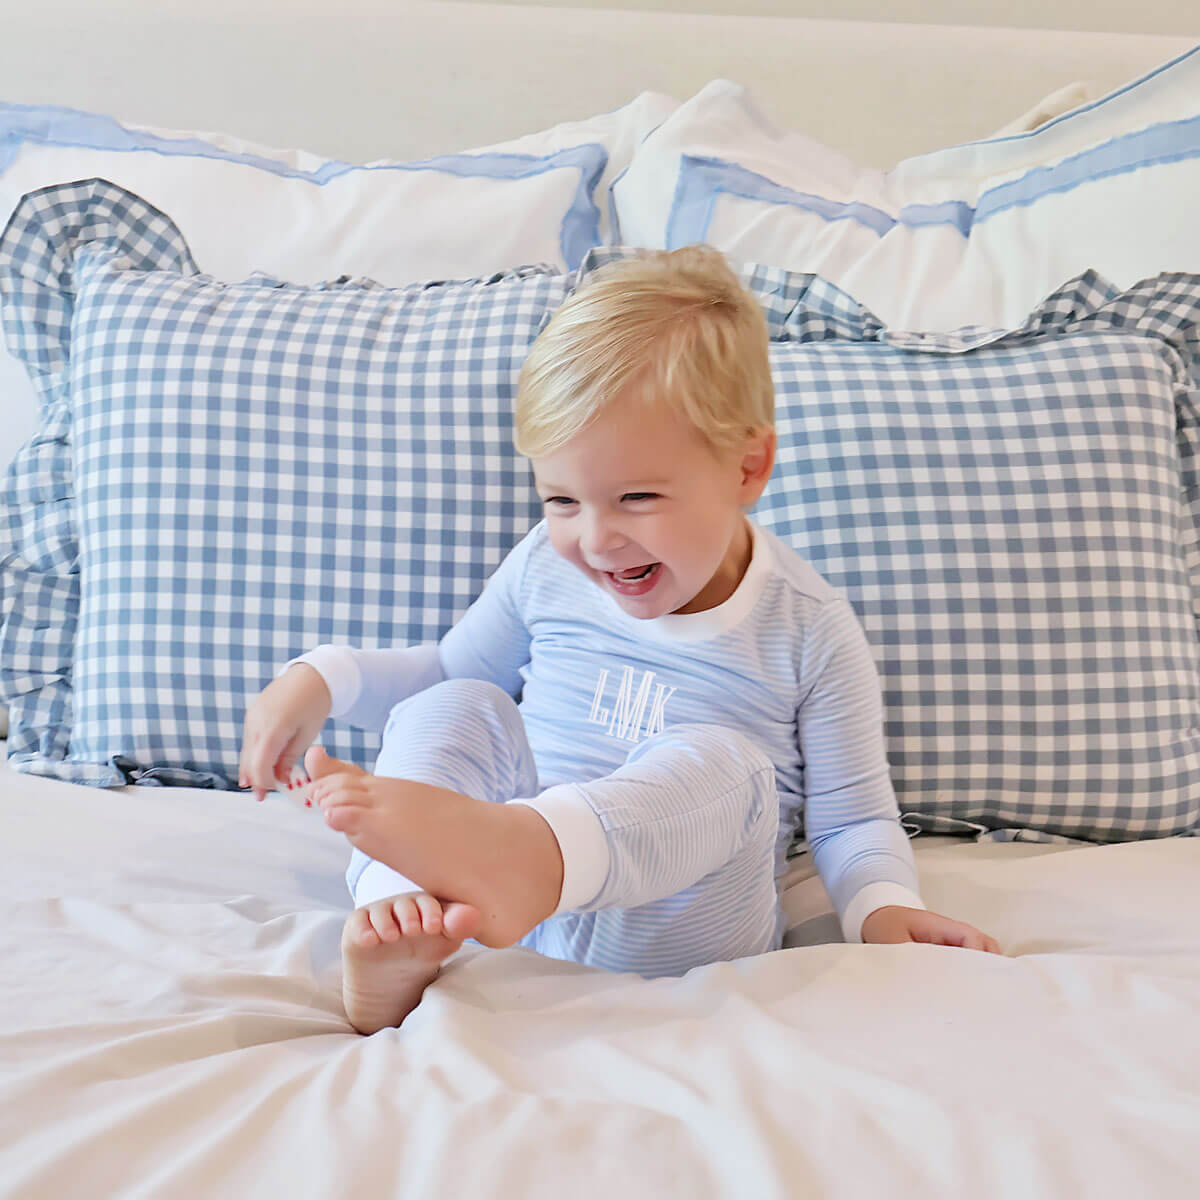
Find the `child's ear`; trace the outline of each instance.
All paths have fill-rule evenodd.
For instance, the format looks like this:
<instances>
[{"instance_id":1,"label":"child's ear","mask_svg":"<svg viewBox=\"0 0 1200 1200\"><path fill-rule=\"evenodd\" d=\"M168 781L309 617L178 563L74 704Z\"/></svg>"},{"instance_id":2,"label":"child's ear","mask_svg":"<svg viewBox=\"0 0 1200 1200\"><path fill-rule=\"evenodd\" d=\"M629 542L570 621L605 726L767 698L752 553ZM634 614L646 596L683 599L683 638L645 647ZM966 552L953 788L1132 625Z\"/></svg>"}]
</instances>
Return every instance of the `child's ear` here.
<instances>
[{"instance_id":1,"label":"child's ear","mask_svg":"<svg viewBox=\"0 0 1200 1200\"><path fill-rule=\"evenodd\" d=\"M764 490L773 468L777 441L775 430L770 427L763 427L753 432L748 438L742 455L741 466L740 503L746 505L754 503Z\"/></svg>"}]
</instances>

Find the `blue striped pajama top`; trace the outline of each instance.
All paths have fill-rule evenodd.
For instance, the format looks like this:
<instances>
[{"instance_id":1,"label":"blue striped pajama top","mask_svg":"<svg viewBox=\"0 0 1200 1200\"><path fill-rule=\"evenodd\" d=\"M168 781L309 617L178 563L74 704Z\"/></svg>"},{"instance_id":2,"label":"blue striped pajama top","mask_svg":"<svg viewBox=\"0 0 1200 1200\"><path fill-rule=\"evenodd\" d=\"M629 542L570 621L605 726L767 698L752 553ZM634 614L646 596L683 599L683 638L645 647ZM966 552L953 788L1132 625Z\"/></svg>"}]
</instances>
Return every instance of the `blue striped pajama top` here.
<instances>
[{"instance_id":1,"label":"blue striped pajama top","mask_svg":"<svg viewBox=\"0 0 1200 1200\"><path fill-rule=\"evenodd\" d=\"M327 678L334 701L331 714L359 727L382 730L394 704L443 678L469 677L491 681L516 698L535 759L541 788L603 777L619 767L637 742L674 723L703 723L732 727L759 744L774 764L780 805L776 874L784 873L789 844L803 834L848 940L859 941L862 919L884 903L923 908L912 851L899 816L886 758L881 691L869 645L850 603L779 537L751 522L752 560L736 591L718 607L698 613L636 619L553 549L543 520L509 553L465 615L434 645L376 650L326 646L305 657Z\"/></svg>"}]
</instances>

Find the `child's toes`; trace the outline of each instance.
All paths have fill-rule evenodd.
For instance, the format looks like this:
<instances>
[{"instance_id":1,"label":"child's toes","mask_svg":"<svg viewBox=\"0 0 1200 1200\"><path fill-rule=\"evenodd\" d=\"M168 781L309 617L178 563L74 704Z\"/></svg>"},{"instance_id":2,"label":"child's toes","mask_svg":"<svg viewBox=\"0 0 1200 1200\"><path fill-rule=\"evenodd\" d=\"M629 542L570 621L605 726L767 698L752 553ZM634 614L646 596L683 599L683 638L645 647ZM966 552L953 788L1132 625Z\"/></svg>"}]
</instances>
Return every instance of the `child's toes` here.
<instances>
[{"instance_id":1,"label":"child's toes","mask_svg":"<svg viewBox=\"0 0 1200 1200\"><path fill-rule=\"evenodd\" d=\"M346 804L333 804L319 803L327 825L333 831L344 834L348 837L353 838L361 832L362 824L362 810L358 807Z\"/></svg>"},{"instance_id":2,"label":"child's toes","mask_svg":"<svg viewBox=\"0 0 1200 1200\"><path fill-rule=\"evenodd\" d=\"M308 749L303 758L304 766L310 780L315 780L330 772L332 768L332 760L320 745L313 745Z\"/></svg>"},{"instance_id":3,"label":"child's toes","mask_svg":"<svg viewBox=\"0 0 1200 1200\"><path fill-rule=\"evenodd\" d=\"M304 755L304 765L310 779L315 780L327 775L337 773L368 774L362 768L331 756L320 745L312 745Z\"/></svg>"},{"instance_id":4,"label":"child's toes","mask_svg":"<svg viewBox=\"0 0 1200 1200\"><path fill-rule=\"evenodd\" d=\"M370 919L369 909L360 908L354 910L347 919L344 932L345 943L352 944L366 948L379 945L381 940Z\"/></svg>"},{"instance_id":5,"label":"child's toes","mask_svg":"<svg viewBox=\"0 0 1200 1200\"><path fill-rule=\"evenodd\" d=\"M422 914L415 901L415 896L406 894L396 897L392 902L395 921L403 935L409 937L419 935L422 931Z\"/></svg>"},{"instance_id":6,"label":"child's toes","mask_svg":"<svg viewBox=\"0 0 1200 1200\"><path fill-rule=\"evenodd\" d=\"M474 935L478 929L481 917L478 909L471 905L459 902L453 902L444 906L442 912L442 925L446 936L454 940L462 940Z\"/></svg>"},{"instance_id":7,"label":"child's toes","mask_svg":"<svg viewBox=\"0 0 1200 1200\"><path fill-rule=\"evenodd\" d=\"M440 902L433 896L428 893L419 893L412 897L419 912L424 933L434 935L442 933L442 907Z\"/></svg>"},{"instance_id":8,"label":"child's toes","mask_svg":"<svg viewBox=\"0 0 1200 1200\"><path fill-rule=\"evenodd\" d=\"M381 942L391 942L398 941L401 935L398 917L393 910L393 902L389 900L375 902L367 906L368 919L371 926Z\"/></svg>"}]
</instances>

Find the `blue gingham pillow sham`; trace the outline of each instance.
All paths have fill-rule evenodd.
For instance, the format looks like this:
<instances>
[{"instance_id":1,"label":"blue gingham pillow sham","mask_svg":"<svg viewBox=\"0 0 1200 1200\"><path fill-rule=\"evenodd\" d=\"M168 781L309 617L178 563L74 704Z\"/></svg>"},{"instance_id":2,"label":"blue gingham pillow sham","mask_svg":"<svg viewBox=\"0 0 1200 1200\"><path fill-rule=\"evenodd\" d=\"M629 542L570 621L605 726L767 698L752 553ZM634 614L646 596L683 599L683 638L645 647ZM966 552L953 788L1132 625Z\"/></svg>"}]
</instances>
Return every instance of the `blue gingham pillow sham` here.
<instances>
[{"instance_id":1,"label":"blue gingham pillow sham","mask_svg":"<svg viewBox=\"0 0 1200 1200\"><path fill-rule=\"evenodd\" d=\"M575 280L537 274L391 293L358 281L305 289L265 280L223 286L198 275L170 221L121 189L95 181L34 194L0 245L0 282L16 303L15 348L41 383L46 422L10 476L7 499L17 553L4 566L14 604L0 648L0 676L19 710L15 766L93 783L232 783L243 706L283 657L324 640L386 645L433 639L465 607L503 552L538 515L527 473L508 443L507 409L520 356ZM760 267L743 271L764 304L772 336L781 447L776 475L756 512L847 593L862 617L883 673L889 749L905 819L912 827L1000 837L1119 839L1195 831L1200 800L1198 665L1183 540L1178 431L1194 423L1185 359L1195 350L1197 280L1168 276L1121 295L1090 275L1061 290L1017 331L963 331L949 338L896 334L824 280ZM401 335L402 394L380 405L377 372L345 349L371 299L381 306L364 339ZM400 481L414 554L379 535L383 480ZM407 456L394 427L373 473L362 468L388 410L412 445ZM334 752L366 761L374 739L334 728ZM490 535L482 540L457 505L470 493ZM314 533L322 550L299 564L295 546ZM423 446L448 457L424 462L428 483L414 488ZM422 507L447 531L431 540ZM614 253L592 252L580 278Z\"/></svg>"},{"instance_id":2,"label":"blue gingham pillow sham","mask_svg":"<svg viewBox=\"0 0 1200 1200\"><path fill-rule=\"evenodd\" d=\"M1123 291L1090 270L1050 294L1016 330L968 326L949 333L892 331L861 303L821 276L752 263L732 264L745 286L760 299L772 343L810 343L837 340L861 344L884 344L909 354L964 355L991 347L1009 347L1062 335L1079 323L1091 334L1120 331L1160 340L1162 352L1179 367L1175 391L1175 438L1186 519L1179 533L1179 545L1192 585L1191 603L1200 637L1200 331L1195 320L1196 274L1162 274ZM642 252L625 246L592 249L577 275L580 280L599 267ZM790 384L776 372L777 399L785 395ZM902 357L880 360L885 371L909 361ZM1100 388L1108 365L1098 363L1093 381ZM963 369L968 380L978 359L965 359ZM974 391L982 395L988 391L986 380L976 379ZM772 346L781 363L788 361L784 349Z\"/></svg>"},{"instance_id":3,"label":"blue gingham pillow sham","mask_svg":"<svg viewBox=\"0 0 1200 1200\"><path fill-rule=\"evenodd\" d=\"M491 278L390 290L362 279L303 288L260 276L228 285L198 274L185 242L168 217L112 183L95 180L46 188L25 197L0 241L0 285L10 346L39 388L43 425L11 467L4 496L12 550L2 559L6 620L0 646L0 681L11 707L10 763L19 770L107 787L130 782L234 787L245 705L287 659L324 641L369 646L434 641L465 609L503 556L541 514L529 473L511 448L511 406L518 368L546 313L559 303L571 277L529 267ZM367 765L378 748L378 736L332 722L323 737L333 753Z\"/></svg>"},{"instance_id":4,"label":"blue gingham pillow sham","mask_svg":"<svg viewBox=\"0 0 1200 1200\"><path fill-rule=\"evenodd\" d=\"M777 467L755 514L847 595L863 622L882 676L888 754L903 820L918 831L973 834L982 840L1118 840L1200 833L1200 662L1194 613L1196 526L1185 502L1196 501L1194 447L1200 338L1200 275L1163 275L1121 292L1089 272L1056 292L1016 331L966 329L954 334L892 333L845 295L839 340L814 342L808 329L771 347L779 444Z\"/></svg>"},{"instance_id":5,"label":"blue gingham pillow sham","mask_svg":"<svg viewBox=\"0 0 1200 1200\"><path fill-rule=\"evenodd\" d=\"M904 823L916 831L969 834L980 840L1107 841L1200 833L1200 645L1195 628L1198 430L1200 415L1200 275L1161 275L1121 292L1091 271L1059 288L1015 331L965 328L951 334L892 332L858 302L819 276L746 263L737 269L764 307L769 330L779 444L776 467L753 515L804 555L856 607L880 669L889 760ZM634 251L593 250L581 273Z\"/></svg>"}]
</instances>

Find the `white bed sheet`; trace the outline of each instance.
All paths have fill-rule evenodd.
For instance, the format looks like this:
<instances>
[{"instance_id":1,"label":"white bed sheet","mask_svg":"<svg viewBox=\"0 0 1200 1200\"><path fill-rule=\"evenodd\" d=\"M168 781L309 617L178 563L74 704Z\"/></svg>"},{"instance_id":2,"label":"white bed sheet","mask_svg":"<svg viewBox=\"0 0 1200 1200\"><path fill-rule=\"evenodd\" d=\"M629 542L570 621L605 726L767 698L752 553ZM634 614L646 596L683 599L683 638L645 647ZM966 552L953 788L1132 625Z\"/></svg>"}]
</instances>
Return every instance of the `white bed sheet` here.
<instances>
[{"instance_id":1,"label":"white bed sheet","mask_svg":"<svg viewBox=\"0 0 1200 1200\"><path fill-rule=\"evenodd\" d=\"M99 791L15 774L0 770L0 963L0 1195L7 1197L316 1197L685 1198L861 1197L1180 1198L1197 1195L1200 1130L1200 838L1076 848L919 838L915 846L927 903L993 933L1010 956L927 946L843 946L823 887L802 860L791 878L789 949L656 982L552 961L525 950L463 949L402 1028L359 1038L341 1011L338 940L348 903L341 877L346 845L315 817L278 799L181 789Z\"/></svg>"}]
</instances>

